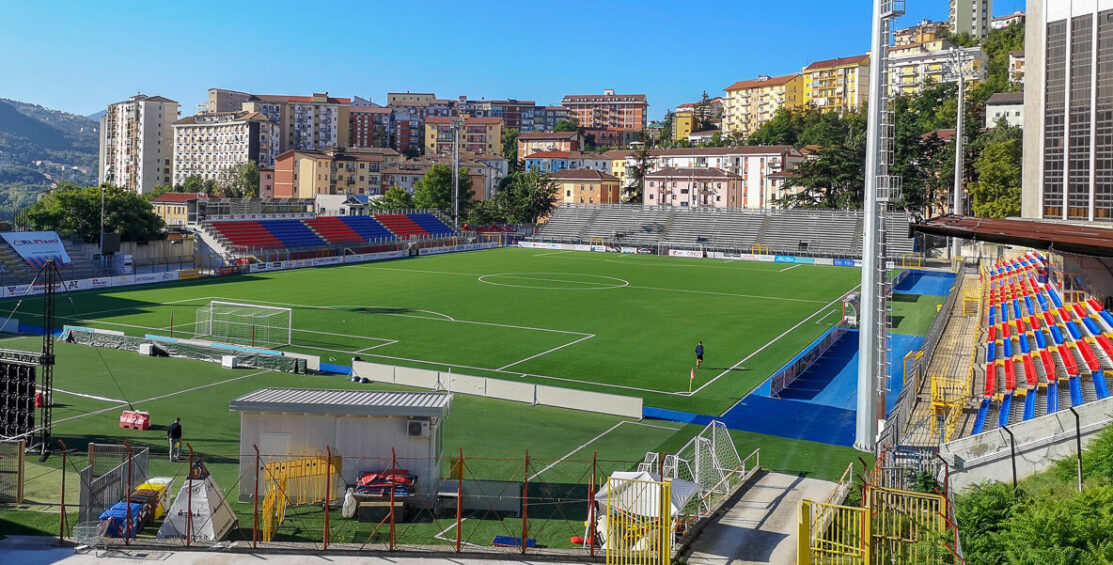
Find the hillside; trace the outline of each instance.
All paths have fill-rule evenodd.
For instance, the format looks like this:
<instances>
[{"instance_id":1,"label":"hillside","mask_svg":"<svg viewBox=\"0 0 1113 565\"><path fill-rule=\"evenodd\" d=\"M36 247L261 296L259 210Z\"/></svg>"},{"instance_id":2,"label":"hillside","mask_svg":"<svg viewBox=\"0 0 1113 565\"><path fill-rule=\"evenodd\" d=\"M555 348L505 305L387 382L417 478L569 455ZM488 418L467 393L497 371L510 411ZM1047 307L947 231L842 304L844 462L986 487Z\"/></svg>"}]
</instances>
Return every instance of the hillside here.
<instances>
[{"instance_id":1,"label":"hillside","mask_svg":"<svg viewBox=\"0 0 1113 565\"><path fill-rule=\"evenodd\" d=\"M37 105L0 98L0 208L23 206L33 201L36 193L47 189L54 183L68 180L82 184L94 184L96 179L98 132L98 123L86 117L53 110Z\"/></svg>"}]
</instances>

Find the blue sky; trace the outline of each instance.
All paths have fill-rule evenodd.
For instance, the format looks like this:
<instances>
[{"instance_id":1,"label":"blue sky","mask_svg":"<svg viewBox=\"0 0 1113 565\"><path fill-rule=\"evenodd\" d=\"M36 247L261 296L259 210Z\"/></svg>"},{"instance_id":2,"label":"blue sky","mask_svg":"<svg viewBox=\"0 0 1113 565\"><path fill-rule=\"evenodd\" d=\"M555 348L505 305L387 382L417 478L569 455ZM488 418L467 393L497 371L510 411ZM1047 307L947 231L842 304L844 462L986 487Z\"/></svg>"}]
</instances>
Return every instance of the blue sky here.
<instances>
[{"instance_id":1,"label":"blue sky","mask_svg":"<svg viewBox=\"0 0 1113 565\"><path fill-rule=\"evenodd\" d=\"M671 107L697 99L703 89L714 97L731 83L760 75L793 73L812 61L867 52L871 0L766 0L522 1L489 0L467 3L434 0L401 2L234 1L146 2L7 0L0 25L0 96L86 115L140 91L181 101L183 115L192 114L211 86L269 94L304 94L326 91L335 96L361 96L382 103L388 91L431 91L443 98L516 98L558 105L563 94L587 94L612 88L621 93L645 93L655 120ZM908 0L908 13L899 22L901 28L923 18L946 19L947 0ZM1024 0L994 0L995 16L1024 9Z\"/></svg>"}]
</instances>

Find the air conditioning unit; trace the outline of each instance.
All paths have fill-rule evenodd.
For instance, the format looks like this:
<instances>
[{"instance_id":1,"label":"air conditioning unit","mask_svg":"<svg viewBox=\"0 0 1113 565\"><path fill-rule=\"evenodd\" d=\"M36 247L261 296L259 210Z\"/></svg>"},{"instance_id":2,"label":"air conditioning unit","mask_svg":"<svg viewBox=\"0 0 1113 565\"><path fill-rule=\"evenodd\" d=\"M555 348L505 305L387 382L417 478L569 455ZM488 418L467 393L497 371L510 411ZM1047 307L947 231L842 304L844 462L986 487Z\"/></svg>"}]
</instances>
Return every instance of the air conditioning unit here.
<instances>
[{"instance_id":1,"label":"air conditioning unit","mask_svg":"<svg viewBox=\"0 0 1113 565\"><path fill-rule=\"evenodd\" d=\"M423 437L425 438L430 437L430 421L427 419L411 419L407 421L407 435L410 437Z\"/></svg>"}]
</instances>

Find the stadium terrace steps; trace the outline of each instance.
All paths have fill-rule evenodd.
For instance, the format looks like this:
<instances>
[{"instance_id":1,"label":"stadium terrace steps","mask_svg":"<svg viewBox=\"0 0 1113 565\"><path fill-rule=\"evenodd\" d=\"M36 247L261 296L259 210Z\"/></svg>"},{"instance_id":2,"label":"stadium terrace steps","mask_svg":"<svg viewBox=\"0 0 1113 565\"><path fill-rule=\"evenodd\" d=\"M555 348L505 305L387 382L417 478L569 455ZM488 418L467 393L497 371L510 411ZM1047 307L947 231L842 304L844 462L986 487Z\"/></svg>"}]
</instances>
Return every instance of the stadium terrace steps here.
<instances>
[{"instance_id":1,"label":"stadium terrace steps","mask_svg":"<svg viewBox=\"0 0 1113 565\"><path fill-rule=\"evenodd\" d=\"M299 219L277 219L275 220L259 220L259 224L281 242L283 247L292 249L325 247L327 243Z\"/></svg>"},{"instance_id":2,"label":"stadium terrace steps","mask_svg":"<svg viewBox=\"0 0 1113 565\"><path fill-rule=\"evenodd\" d=\"M537 234L542 239L569 239L587 243L598 238L614 244L655 245L661 242L680 245L697 245L714 248L749 250L758 244L767 245L772 253L847 256L860 256L862 213L855 211L781 210L764 213L756 210L688 208L661 208L630 205L616 206L566 206L556 209ZM907 237L909 214L902 212L890 212L886 222L888 256L893 257L913 252L914 240Z\"/></svg>"},{"instance_id":3,"label":"stadium terrace steps","mask_svg":"<svg viewBox=\"0 0 1113 565\"><path fill-rule=\"evenodd\" d=\"M373 217L369 216L340 216L340 220L359 235L365 240L384 240L393 239L394 235Z\"/></svg>"},{"instance_id":4,"label":"stadium terrace steps","mask_svg":"<svg viewBox=\"0 0 1113 565\"><path fill-rule=\"evenodd\" d=\"M318 217L304 221L312 229L323 239L332 244L357 243L361 243L366 240L362 235L354 230L337 216L328 216L326 217Z\"/></svg>"},{"instance_id":5,"label":"stadium terrace steps","mask_svg":"<svg viewBox=\"0 0 1113 565\"><path fill-rule=\"evenodd\" d=\"M427 232L417 223L406 214L381 214L374 217L397 237L404 238L427 235Z\"/></svg>"},{"instance_id":6,"label":"stadium terrace steps","mask_svg":"<svg viewBox=\"0 0 1113 565\"><path fill-rule=\"evenodd\" d=\"M231 246L242 247L270 249L278 249L283 247L283 242L255 221L228 221L226 222L213 222L211 226L213 230L228 241Z\"/></svg>"},{"instance_id":7,"label":"stadium terrace steps","mask_svg":"<svg viewBox=\"0 0 1113 565\"><path fill-rule=\"evenodd\" d=\"M408 214L409 218L423 229L427 233L434 236L451 236L455 233L453 229L438 217L430 213L417 213L415 214Z\"/></svg>"}]
</instances>

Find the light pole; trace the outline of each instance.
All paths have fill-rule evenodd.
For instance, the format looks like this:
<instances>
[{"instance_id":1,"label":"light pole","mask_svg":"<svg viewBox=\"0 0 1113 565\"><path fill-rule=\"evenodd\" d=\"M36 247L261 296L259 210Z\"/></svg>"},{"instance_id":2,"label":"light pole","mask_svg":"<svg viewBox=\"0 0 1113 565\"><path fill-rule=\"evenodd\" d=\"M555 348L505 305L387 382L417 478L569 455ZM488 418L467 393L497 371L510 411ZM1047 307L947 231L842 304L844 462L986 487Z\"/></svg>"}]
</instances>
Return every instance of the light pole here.
<instances>
[{"instance_id":1,"label":"light pole","mask_svg":"<svg viewBox=\"0 0 1113 565\"><path fill-rule=\"evenodd\" d=\"M954 144L956 153L955 158L954 185L953 191L952 214L957 215L963 214L963 200L965 121L965 65L968 53L967 49L954 48L951 73L957 74L957 105L956 128L954 139ZM961 253L961 244L959 238L952 238L952 257L959 257Z\"/></svg>"},{"instance_id":2,"label":"light pole","mask_svg":"<svg viewBox=\"0 0 1113 565\"><path fill-rule=\"evenodd\" d=\"M103 267L105 265L104 250L104 230L105 208L106 191L107 187L102 185L101 188L101 200L100 223L100 232L99 236L100 246L100 253L102 265Z\"/></svg>"},{"instance_id":3,"label":"light pole","mask_svg":"<svg viewBox=\"0 0 1113 565\"><path fill-rule=\"evenodd\" d=\"M451 123L454 137L453 150L453 192L452 196L454 229L459 232L459 190L460 146L460 131L464 121L462 118L454 117Z\"/></svg>"}]
</instances>

